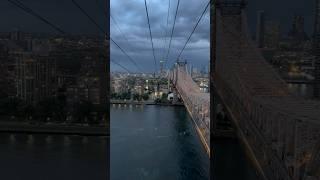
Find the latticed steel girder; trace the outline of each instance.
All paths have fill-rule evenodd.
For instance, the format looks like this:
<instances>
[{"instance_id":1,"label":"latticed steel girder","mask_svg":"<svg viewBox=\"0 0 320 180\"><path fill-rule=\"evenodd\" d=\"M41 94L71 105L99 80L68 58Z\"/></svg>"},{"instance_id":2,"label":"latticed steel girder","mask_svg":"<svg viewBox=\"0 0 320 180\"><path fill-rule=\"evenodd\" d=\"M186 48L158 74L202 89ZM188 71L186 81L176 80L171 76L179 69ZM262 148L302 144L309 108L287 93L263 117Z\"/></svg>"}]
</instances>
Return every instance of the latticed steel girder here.
<instances>
[{"instance_id":1,"label":"latticed steel girder","mask_svg":"<svg viewBox=\"0 0 320 180\"><path fill-rule=\"evenodd\" d=\"M216 89L224 104L235 119L234 120L239 126L241 131L248 136L249 143L257 157L263 162L267 156L271 165L265 167L268 172L273 172L268 176L272 179L298 179L303 176L307 176L308 168L318 179L320 175L319 168L313 168L320 163L320 149L318 144L320 137L320 103L291 96L289 92L286 84L269 64L265 60L249 36L246 16L243 9L240 14L227 14L223 12L218 8L216 11L217 18L216 25L216 56L214 80ZM256 138L250 138L250 133Z\"/></svg>"},{"instance_id":2,"label":"latticed steel girder","mask_svg":"<svg viewBox=\"0 0 320 180\"><path fill-rule=\"evenodd\" d=\"M184 102L186 106L190 106L190 109L196 108L199 112L201 114L206 117L209 117L210 111L210 94L208 93L202 93L200 90L199 86L195 83L190 75L185 71L185 67L181 66L177 66L172 70L171 74L173 74L173 76L171 76L171 80L177 82L175 85L179 91L180 95L184 97L183 99L187 100L191 100L188 102Z\"/></svg>"}]
</instances>

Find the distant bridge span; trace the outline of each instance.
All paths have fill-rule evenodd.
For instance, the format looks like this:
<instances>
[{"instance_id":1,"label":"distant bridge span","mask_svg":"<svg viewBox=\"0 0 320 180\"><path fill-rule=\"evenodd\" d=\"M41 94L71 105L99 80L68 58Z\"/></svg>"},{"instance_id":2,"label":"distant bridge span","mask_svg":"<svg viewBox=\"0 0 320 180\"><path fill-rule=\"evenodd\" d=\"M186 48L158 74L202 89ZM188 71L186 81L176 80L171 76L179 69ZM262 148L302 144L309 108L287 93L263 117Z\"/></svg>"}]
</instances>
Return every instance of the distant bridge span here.
<instances>
[{"instance_id":1,"label":"distant bridge span","mask_svg":"<svg viewBox=\"0 0 320 180\"><path fill-rule=\"evenodd\" d=\"M189 114L194 122L195 126L203 144L205 148L209 155L210 153L210 93L204 93L200 91L200 87L196 84L186 70L186 64L179 62L175 66L168 74L170 80L180 95Z\"/></svg>"}]
</instances>

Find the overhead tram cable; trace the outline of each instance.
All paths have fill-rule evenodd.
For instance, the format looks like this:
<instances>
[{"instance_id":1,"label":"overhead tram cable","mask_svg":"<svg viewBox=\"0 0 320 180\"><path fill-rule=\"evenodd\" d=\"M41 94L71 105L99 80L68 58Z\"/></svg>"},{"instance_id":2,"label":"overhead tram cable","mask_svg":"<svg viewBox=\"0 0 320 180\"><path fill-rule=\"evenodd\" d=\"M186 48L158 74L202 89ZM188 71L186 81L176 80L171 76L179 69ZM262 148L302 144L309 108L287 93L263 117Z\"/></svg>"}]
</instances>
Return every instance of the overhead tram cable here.
<instances>
[{"instance_id":1,"label":"overhead tram cable","mask_svg":"<svg viewBox=\"0 0 320 180\"><path fill-rule=\"evenodd\" d=\"M72 0L72 1L84 15L86 15L89 20L94 24L96 25L96 26L102 33L107 34L103 28L86 12L75 0ZM130 61L134 64L138 71L140 71L140 73L144 73L143 72L139 67L135 61L129 56L123 48L110 37L110 40L120 49L123 54L127 56Z\"/></svg>"},{"instance_id":2,"label":"overhead tram cable","mask_svg":"<svg viewBox=\"0 0 320 180\"><path fill-rule=\"evenodd\" d=\"M117 62L111 59L110 60L111 62L125 70L127 72L131 74L132 73L129 69Z\"/></svg>"},{"instance_id":3,"label":"overhead tram cable","mask_svg":"<svg viewBox=\"0 0 320 180\"><path fill-rule=\"evenodd\" d=\"M129 45L129 41L128 39L123 32L118 24L116 20L112 15L110 12L110 17L109 16L106 11L102 8L100 8L101 12L102 12L106 19L109 19L111 16L111 19L114 23L119 31L122 35L123 37L127 42ZM96 0L96 3L99 8L100 6L100 2L99 4L98 0Z\"/></svg>"},{"instance_id":4,"label":"overhead tram cable","mask_svg":"<svg viewBox=\"0 0 320 180\"><path fill-rule=\"evenodd\" d=\"M194 27L186 42L183 47L178 56L177 59L179 59L183 52L190 40L192 36L200 22L207 10L211 2L211 0L209 0L209 1L206 6L197 22Z\"/></svg>"},{"instance_id":5,"label":"overhead tram cable","mask_svg":"<svg viewBox=\"0 0 320 180\"><path fill-rule=\"evenodd\" d=\"M110 40L120 49L122 53L126 55L129 60L133 63L138 70L139 71L141 72L139 73L143 73L143 72L139 67L135 61L127 54L123 48L120 48L122 47L117 44L119 43L116 43L110 36Z\"/></svg>"},{"instance_id":6,"label":"overhead tram cable","mask_svg":"<svg viewBox=\"0 0 320 180\"><path fill-rule=\"evenodd\" d=\"M110 16L112 20L115 24L117 28L123 37L127 42L129 44L130 44L128 39L121 29L116 20L112 15L111 13Z\"/></svg>"},{"instance_id":7,"label":"overhead tram cable","mask_svg":"<svg viewBox=\"0 0 320 180\"><path fill-rule=\"evenodd\" d=\"M155 69L154 76L157 72L157 64L156 60L154 47L152 33L151 29L149 16L147 4L146 0L144 0L145 4L146 13L147 17L148 24L150 37L151 38L151 42L153 54Z\"/></svg>"},{"instance_id":8,"label":"overhead tram cable","mask_svg":"<svg viewBox=\"0 0 320 180\"><path fill-rule=\"evenodd\" d=\"M120 49L123 54L129 58L129 59L135 66L138 70L139 71L142 73L142 71L134 60L127 54L123 48L110 37L111 41ZM112 20L113 20L119 31L123 36L124 38L127 42L129 45L129 41L121 29L116 20L112 15L111 13L110 16ZM101 9L106 18L110 18L109 17L107 14L105 10ZM100 5L98 1L99 0L96 0L97 6L101 6Z\"/></svg>"},{"instance_id":9,"label":"overhead tram cable","mask_svg":"<svg viewBox=\"0 0 320 180\"><path fill-rule=\"evenodd\" d=\"M171 4L170 2L172 1L168 0L168 7L167 16L166 23L167 21L165 32L164 42L163 53L163 61L165 59L165 55L166 49L165 47L167 43L168 29L169 23L170 5L171 7L170 3Z\"/></svg>"},{"instance_id":10,"label":"overhead tram cable","mask_svg":"<svg viewBox=\"0 0 320 180\"><path fill-rule=\"evenodd\" d=\"M176 20L179 7L180 3L180 0L178 0L177 6L176 7L174 21L173 26L171 32L170 38L169 45L166 57L166 62L164 67L166 67L168 62L168 59L170 51L172 39L175 27Z\"/></svg>"},{"instance_id":11,"label":"overhead tram cable","mask_svg":"<svg viewBox=\"0 0 320 180\"><path fill-rule=\"evenodd\" d=\"M52 23L48 20L42 16L38 14L21 2L22 1L16 0L9 0L7 1L19 8L33 16L37 18L45 23L50 26L58 32L64 35L65 34L67 34L64 31L57 26Z\"/></svg>"},{"instance_id":12,"label":"overhead tram cable","mask_svg":"<svg viewBox=\"0 0 320 180\"><path fill-rule=\"evenodd\" d=\"M107 34L105 30L89 15L76 1L77 0L72 0L73 4L89 19L103 34Z\"/></svg>"},{"instance_id":13,"label":"overhead tram cable","mask_svg":"<svg viewBox=\"0 0 320 180\"><path fill-rule=\"evenodd\" d=\"M40 20L45 23L49 25L54 29L58 31L60 33L64 35L66 34L66 32L59 28L57 29L58 26L57 26L50 22L40 15L35 13L34 12L33 10L29 8L24 4L23 3L18 1L19 0L15 0L17 1L15 2L11 0L7 0L14 5L27 13L32 15ZM130 73L130 71L124 66L112 60L113 63L121 67Z\"/></svg>"}]
</instances>

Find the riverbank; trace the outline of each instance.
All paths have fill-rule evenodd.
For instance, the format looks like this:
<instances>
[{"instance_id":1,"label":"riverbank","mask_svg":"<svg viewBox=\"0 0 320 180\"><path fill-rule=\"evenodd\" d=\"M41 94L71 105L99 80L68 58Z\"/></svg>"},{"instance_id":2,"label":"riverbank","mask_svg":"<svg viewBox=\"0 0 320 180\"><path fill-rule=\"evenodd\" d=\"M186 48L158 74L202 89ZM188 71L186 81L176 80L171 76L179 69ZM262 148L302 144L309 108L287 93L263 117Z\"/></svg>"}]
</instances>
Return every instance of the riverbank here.
<instances>
[{"instance_id":1,"label":"riverbank","mask_svg":"<svg viewBox=\"0 0 320 180\"><path fill-rule=\"evenodd\" d=\"M111 99L110 104L131 105L151 105L168 106L184 106L184 104L182 103L177 103L173 104L169 102L168 103L164 103L151 101L128 101L116 100L112 100Z\"/></svg>"},{"instance_id":2,"label":"riverbank","mask_svg":"<svg viewBox=\"0 0 320 180\"><path fill-rule=\"evenodd\" d=\"M110 135L108 126L92 126L88 125L72 124L66 124L50 123L36 124L32 124L25 122L0 122L0 133L22 133L43 134L64 134L73 135L94 136L108 136Z\"/></svg>"}]
</instances>

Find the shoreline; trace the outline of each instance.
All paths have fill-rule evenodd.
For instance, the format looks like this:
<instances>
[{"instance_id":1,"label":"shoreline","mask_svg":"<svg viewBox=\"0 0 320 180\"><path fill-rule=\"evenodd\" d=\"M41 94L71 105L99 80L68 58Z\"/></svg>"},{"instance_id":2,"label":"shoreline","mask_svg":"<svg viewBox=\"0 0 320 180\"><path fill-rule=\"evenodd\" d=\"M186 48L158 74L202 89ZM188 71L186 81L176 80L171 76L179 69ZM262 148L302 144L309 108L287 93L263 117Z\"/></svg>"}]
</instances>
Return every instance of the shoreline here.
<instances>
[{"instance_id":1,"label":"shoreline","mask_svg":"<svg viewBox=\"0 0 320 180\"><path fill-rule=\"evenodd\" d=\"M184 106L184 104L182 103L177 104L167 103L160 103L152 102L148 101L150 102L136 101L121 101L111 100L110 103L112 105L118 105L116 104L121 105L151 105L166 106Z\"/></svg>"},{"instance_id":2,"label":"shoreline","mask_svg":"<svg viewBox=\"0 0 320 180\"><path fill-rule=\"evenodd\" d=\"M56 124L58 123L52 124L31 124L23 122L24 123L12 122L0 122L0 133L20 133L41 134L54 134L71 135L92 136L106 136L106 137L110 136L109 130L109 126L90 126L76 125Z\"/></svg>"}]
</instances>

